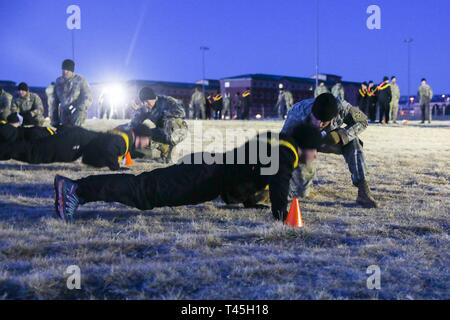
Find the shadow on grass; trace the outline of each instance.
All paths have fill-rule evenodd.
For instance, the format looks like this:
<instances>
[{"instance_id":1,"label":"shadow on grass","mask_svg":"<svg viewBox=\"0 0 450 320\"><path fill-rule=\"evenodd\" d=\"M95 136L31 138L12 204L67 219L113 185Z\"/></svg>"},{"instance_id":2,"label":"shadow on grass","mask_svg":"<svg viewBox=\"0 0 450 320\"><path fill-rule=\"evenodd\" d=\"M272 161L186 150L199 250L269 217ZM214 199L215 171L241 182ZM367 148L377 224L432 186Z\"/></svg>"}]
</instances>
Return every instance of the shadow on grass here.
<instances>
[{"instance_id":1,"label":"shadow on grass","mask_svg":"<svg viewBox=\"0 0 450 320\"><path fill-rule=\"evenodd\" d=\"M79 171L79 167L75 166L71 166L71 163L65 164L56 165L50 164L41 164L39 165L15 163L1 163L0 166L0 170L5 170L28 171L55 171L55 173L58 171L73 171L77 172Z\"/></svg>"},{"instance_id":2,"label":"shadow on grass","mask_svg":"<svg viewBox=\"0 0 450 320\"><path fill-rule=\"evenodd\" d=\"M0 207L3 208L0 212L0 221L4 222L22 220L28 220L31 222L40 219L44 217L52 217L54 210L54 206L45 206L47 205L38 206L30 204L31 205L17 204L13 203L4 201L0 201Z\"/></svg>"}]
</instances>

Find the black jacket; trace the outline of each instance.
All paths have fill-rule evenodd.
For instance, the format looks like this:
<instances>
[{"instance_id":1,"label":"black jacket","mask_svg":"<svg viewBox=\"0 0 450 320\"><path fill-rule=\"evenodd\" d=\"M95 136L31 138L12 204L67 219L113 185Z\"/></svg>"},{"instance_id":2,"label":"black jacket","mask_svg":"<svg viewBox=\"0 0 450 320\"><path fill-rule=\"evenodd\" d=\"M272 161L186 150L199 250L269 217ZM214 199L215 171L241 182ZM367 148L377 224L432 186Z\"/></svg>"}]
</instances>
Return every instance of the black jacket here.
<instances>
[{"instance_id":1,"label":"black jacket","mask_svg":"<svg viewBox=\"0 0 450 320\"><path fill-rule=\"evenodd\" d=\"M390 85L388 82L384 82L380 84L377 89L377 94L378 102L383 103L390 103L392 99L392 93Z\"/></svg>"},{"instance_id":2,"label":"black jacket","mask_svg":"<svg viewBox=\"0 0 450 320\"><path fill-rule=\"evenodd\" d=\"M192 178L196 180L205 180L199 184L192 180L191 185L198 185L203 186L195 192L199 194L208 194L214 189L219 188L217 191L225 202L229 204L236 203L244 203L254 196L254 194L268 188L269 190L273 216L277 219L284 221L287 215L288 205L289 184L293 171L298 165L299 158L297 145L291 138L281 135L279 139L271 139L272 134L269 131L267 139L263 136L259 135L242 146L231 151L216 157L212 155L215 158L222 159L222 164L203 164L207 170L205 177L197 176ZM271 158L276 161L278 165L278 169L271 174L265 175L263 169L267 169L270 167L261 156L274 156L276 151L278 155L278 161L275 156ZM204 159L205 153L188 155L190 163L196 163L195 159ZM251 146L257 146L258 151L252 154L256 154L255 161L251 161L250 154ZM266 149L261 152L259 148L264 143ZM241 162L236 162L236 160L241 158L246 160ZM176 189L172 189L173 194L177 193ZM245 159L238 156L245 154ZM185 185L181 186L178 186L185 189Z\"/></svg>"}]
</instances>

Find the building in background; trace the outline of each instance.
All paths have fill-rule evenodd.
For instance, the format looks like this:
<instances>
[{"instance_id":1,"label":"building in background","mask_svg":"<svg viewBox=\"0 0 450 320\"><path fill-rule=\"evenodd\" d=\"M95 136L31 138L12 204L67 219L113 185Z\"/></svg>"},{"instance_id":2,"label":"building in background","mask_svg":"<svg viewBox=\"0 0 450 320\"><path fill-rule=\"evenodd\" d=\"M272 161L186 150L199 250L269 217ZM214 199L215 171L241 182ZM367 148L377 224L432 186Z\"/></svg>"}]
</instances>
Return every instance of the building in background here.
<instances>
[{"instance_id":1,"label":"building in background","mask_svg":"<svg viewBox=\"0 0 450 320\"><path fill-rule=\"evenodd\" d=\"M295 102L314 97L315 82L315 78L308 78L263 74L247 74L243 75L228 77L220 80L222 93L226 92L230 92L232 97L235 97L238 92L242 93L249 87L252 95L252 104L250 112L251 118L255 118L261 116L261 118L277 117L277 111L275 108L279 92L279 85L283 84L285 89L292 92ZM342 81L345 90L345 99L352 104L356 104L358 90L361 83L343 81L340 76L333 75L321 74L319 77L320 82L324 82L329 89L339 81Z\"/></svg>"}]
</instances>

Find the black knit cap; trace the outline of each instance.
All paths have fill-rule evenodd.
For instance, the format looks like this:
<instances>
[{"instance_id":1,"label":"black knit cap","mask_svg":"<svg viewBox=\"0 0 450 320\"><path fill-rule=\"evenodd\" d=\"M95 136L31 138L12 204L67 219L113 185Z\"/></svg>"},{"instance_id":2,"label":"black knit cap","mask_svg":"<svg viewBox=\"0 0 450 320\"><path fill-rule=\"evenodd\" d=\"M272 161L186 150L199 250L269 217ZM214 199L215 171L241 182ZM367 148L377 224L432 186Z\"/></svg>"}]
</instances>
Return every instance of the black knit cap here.
<instances>
[{"instance_id":1,"label":"black knit cap","mask_svg":"<svg viewBox=\"0 0 450 320\"><path fill-rule=\"evenodd\" d=\"M21 121L21 119L19 117L18 113L15 112L15 113L10 114L7 118L7 122L11 124L18 123L22 122Z\"/></svg>"},{"instance_id":2,"label":"black knit cap","mask_svg":"<svg viewBox=\"0 0 450 320\"><path fill-rule=\"evenodd\" d=\"M63 61L62 66L62 70L64 70L74 72L75 68L75 63L74 61L70 59L67 59Z\"/></svg>"},{"instance_id":3,"label":"black knit cap","mask_svg":"<svg viewBox=\"0 0 450 320\"><path fill-rule=\"evenodd\" d=\"M317 149L323 144L323 139L321 133L319 129L308 124L301 124L297 126L292 130L292 137L301 149Z\"/></svg>"},{"instance_id":4,"label":"black knit cap","mask_svg":"<svg viewBox=\"0 0 450 320\"><path fill-rule=\"evenodd\" d=\"M316 119L323 121L323 122L330 121L337 116L338 112L338 107L336 98L330 93L324 93L315 98L314 104L312 108L312 112Z\"/></svg>"},{"instance_id":5,"label":"black knit cap","mask_svg":"<svg viewBox=\"0 0 450 320\"><path fill-rule=\"evenodd\" d=\"M156 99L156 95L153 90L153 89L149 87L145 87L141 89L139 95L140 100L143 102L143 101L152 100Z\"/></svg>"},{"instance_id":6,"label":"black knit cap","mask_svg":"<svg viewBox=\"0 0 450 320\"><path fill-rule=\"evenodd\" d=\"M367 82L363 82L362 85L368 86L368 83Z\"/></svg>"},{"instance_id":7,"label":"black knit cap","mask_svg":"<svg viewBox=\"0 0 450 320\"><path fill-rule=\"evenodd\" d=\"M18 90L21 91L27 91L28 93L29 89L29 88L27 84L23 82L18 85Z\"/></svg>"}]
</instances>

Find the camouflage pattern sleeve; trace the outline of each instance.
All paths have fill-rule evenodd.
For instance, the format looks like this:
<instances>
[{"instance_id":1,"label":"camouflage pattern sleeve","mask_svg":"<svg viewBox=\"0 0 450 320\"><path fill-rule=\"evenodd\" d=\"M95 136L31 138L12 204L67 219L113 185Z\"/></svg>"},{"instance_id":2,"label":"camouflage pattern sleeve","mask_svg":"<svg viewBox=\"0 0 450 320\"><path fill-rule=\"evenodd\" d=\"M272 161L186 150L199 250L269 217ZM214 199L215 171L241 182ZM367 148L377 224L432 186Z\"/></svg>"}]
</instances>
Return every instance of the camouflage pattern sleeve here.
<instances>
[{"instance_id":1,"label":"camouflage pattern sleeve","mask_svg":"<svg viewBox=\"0 0 450 320\"><path fill-rule=\"evenodd\" d=\"M82 78L80 85L80 94L77 100L74 104L74 107L78 110L86 111L91 105L93 101L92 94L89 86L86 80Z\"/></svg>"},{"instance_id":2,"label":"camouflage pattern sleeve","mask_svg":"<svg viewBox=\"0 0 450 320\"><path fill-rule=\"evenodd\" d=\"M365 130L368 126L368 119L366 115L358 108L353 106L345 100L340 103L340 113L343 120L347 127L339 129L338 131L342 141L343 145L346 145L358 137L359 134Z\"/></svg>"},{"instance_id":3,"label":"camouflage pattern sleeve","mask_svg":"<svg viewBox=\"0 0 450 320\"><path fill-rule=\"evenodd\" d=\"M13 98L11 104L11 113L16 113L20 112L20 108L17 102L17 99L15 98Z\"/></svg>"},{"instance_id":4,"label":"camouflage pattern sleeve","mask_svg":"<svg viewBox=\"0 0 450 320\"><path fill-rule=\"evenodd\" d=\"M138 109L134 115L130 123L130 128L135 128L141 124L147 119L148 119L148 115L147 108L143 107L142 107Z\"/></svg>"},{"instance_id":5,"label":"camouflage pattern sleeve","mask_svg":"<svg viewBox=\"0 0 450 320\"><path fill-rule=\"evenodd\" d=\"M32 108L33 116L43 116L44 112L44 109L42 100L39 95L35 94L34 97L34 102Z\"/></svg>"}]
</instances>

